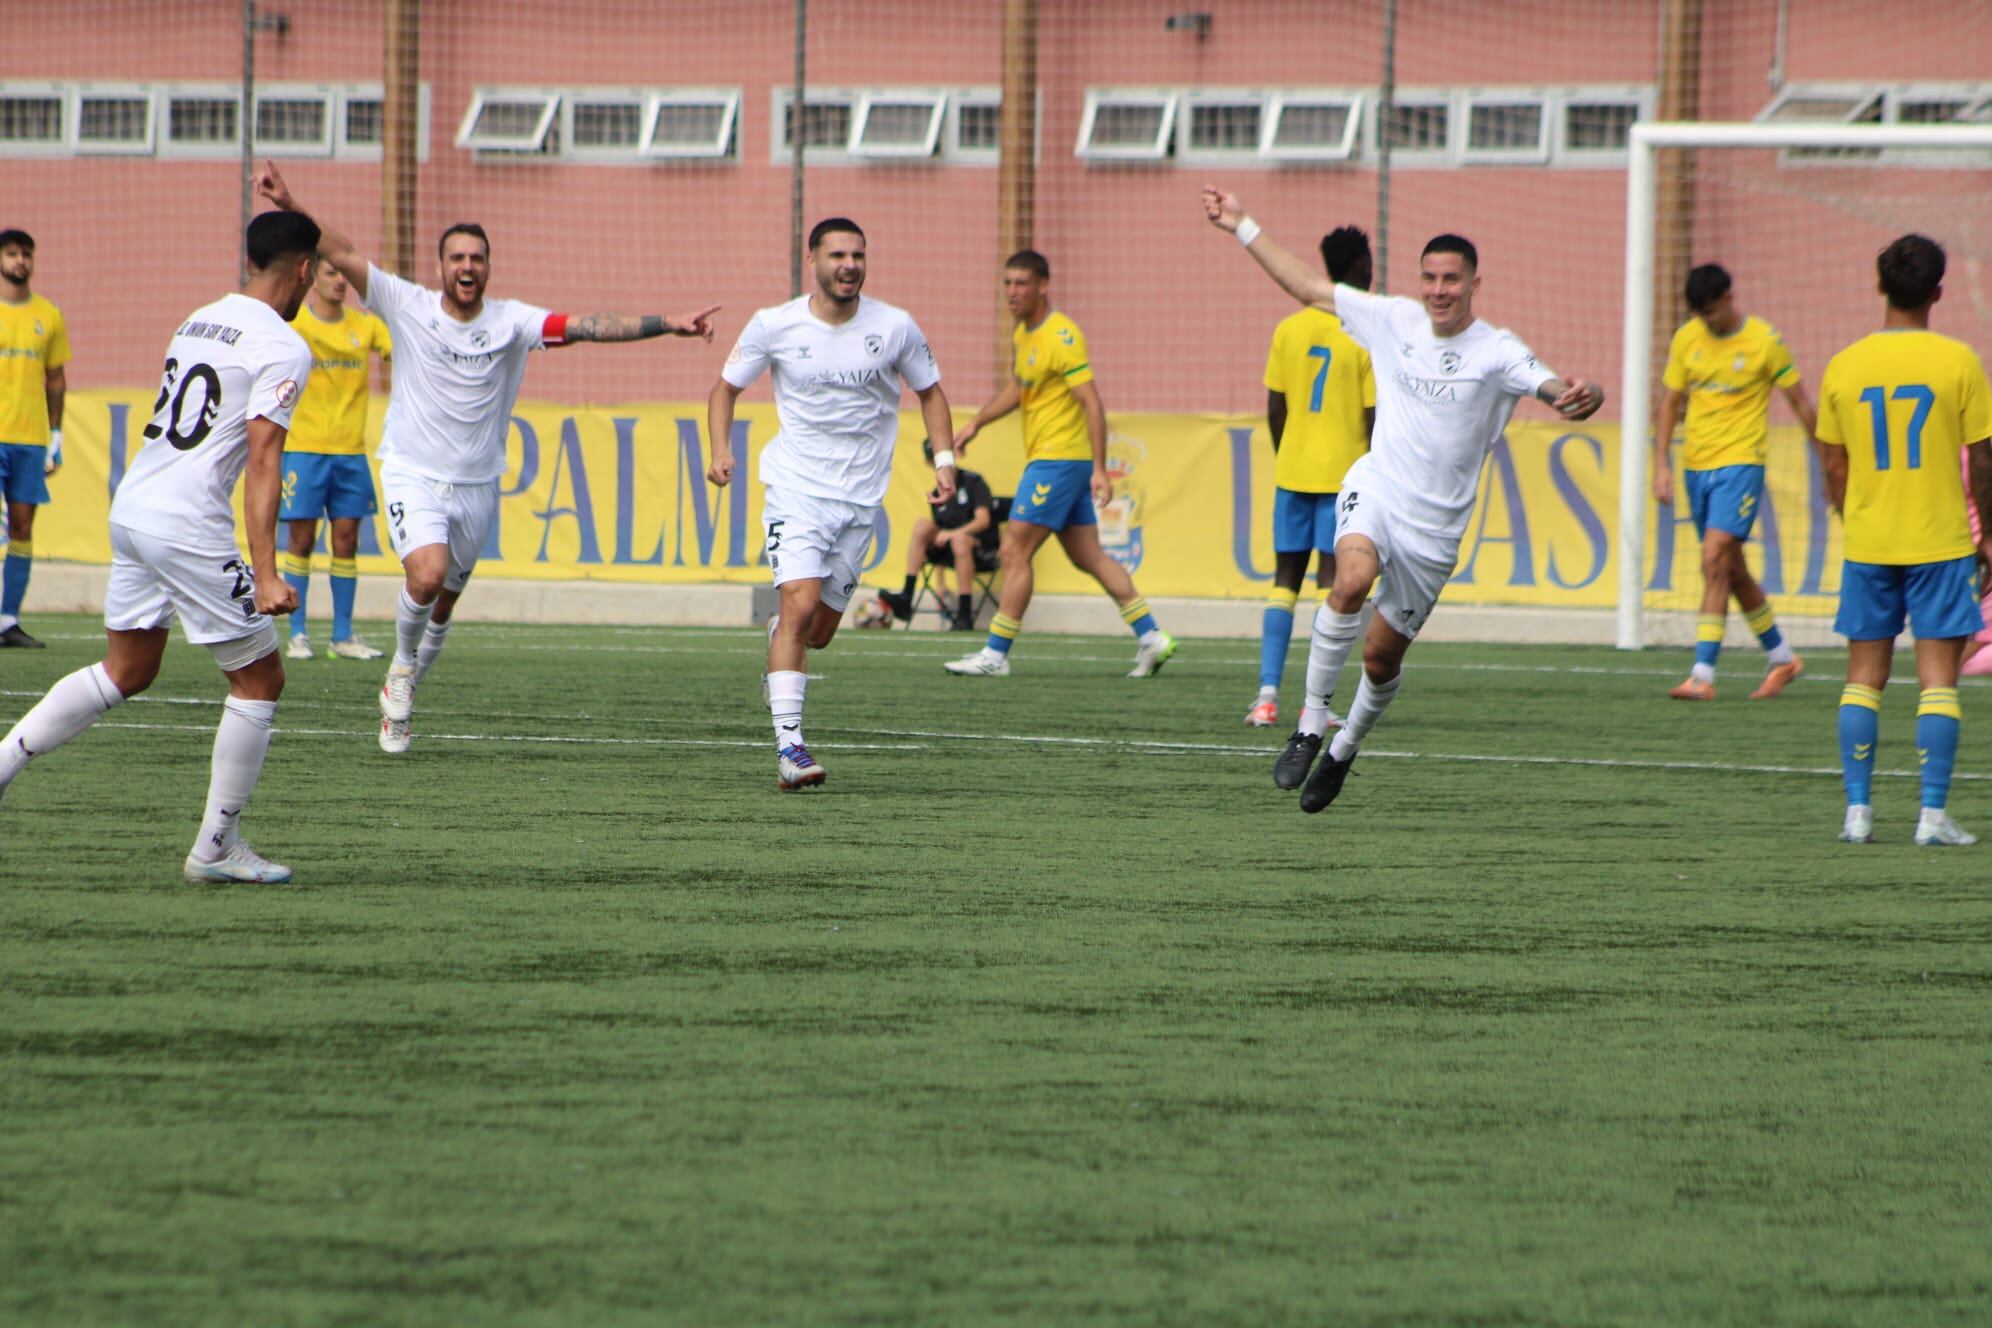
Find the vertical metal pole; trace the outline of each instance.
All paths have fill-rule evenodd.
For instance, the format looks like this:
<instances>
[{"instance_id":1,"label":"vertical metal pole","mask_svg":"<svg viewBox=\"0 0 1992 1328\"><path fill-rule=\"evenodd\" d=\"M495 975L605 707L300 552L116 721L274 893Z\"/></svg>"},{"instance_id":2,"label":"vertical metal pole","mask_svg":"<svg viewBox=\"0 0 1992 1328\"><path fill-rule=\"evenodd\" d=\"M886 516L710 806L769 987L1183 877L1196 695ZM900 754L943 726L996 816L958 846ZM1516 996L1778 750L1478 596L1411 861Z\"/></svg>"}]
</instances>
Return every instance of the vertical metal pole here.
<instances>
[{"instance_id":1,"label":"vertical metal pole","mask_svg":"<svg viewBox=\"0 0 1992 1328\"><path fill-rule=\"evenodd\" d=\"M1389 206L1391 171L1391 145L1388 132L1394 95L1394 53L1397 11L1397 0L1386 0L1383 21L1381 77L1377 113L1378 173L1378 196L1374 259L1375 290L1381 294L1388 290Z\"/></svg>"},{"instance_id":2,"label":"vertical metal pole","mask_svg":"<svg viewBox=\"0 0 1992 1328\"><path fill-rule=\"evenodd\" d=\"M791 186L792 210L791 299L801 295L803 288L803 266L806 235L804 221L804 181L806 82L807 0L795 0L794 70L791 106L792 144L792 177Z\"/></svg>"},{"instance_id":3,"label":"vertical metal pole","mask_svg":"<svg viewBox=\"0 0 1992 1328\"><path fill-rule=\"evenodd\" d=\"M254 59L256 20L254 0L242 0L242 44L241 107L238 115L241 149L240 224L235 250L235 279L239 286L246 273L241 236L246 232L254 206L254 195L251 182L254 169Z\"/></svg>"},{"instance_id":4,"label":"vertical metal pole","mask_svg":"<svg viewBox=\"0 0 1992 1328\"><path fill-rule=\"evenodd\" d=\"M1616 645L1621 649L1639 649L1643 643L1645 524L1648 488L1645 482L1655 288L1655 239L1656 151L1647 141L1642 124L1631 130L1627 184L1622 386L1620 398L1619 563Z\"/></svg>"},{"instance_id":5,"label":"vertical metal pole","mask_svg":"<svg viewBox=\"0 0 1992 1328\"><path fill-rule=\"evenodd\" d=\"M1003 90L1000 116L998 180L998 251L1001 258L1034 245L1034 223L1037 62L1037 0L1005 0L1003 39ZM994 346L994 385L999 387L1010 379L1012 364L1011 317L999 291Z\"/></svg>"},{"instance_id":6,"label":"vertical metal pole","mask_svg":"<svg viewBox=\"0 0 1992 1328\"><path fill-rule=\"evenodd\" d=\"M381 204L382 208L382 261L386 268L405 278L414 279L417 190L421 0L386 0L383 71Z\"/></svg>"}]
</instances>

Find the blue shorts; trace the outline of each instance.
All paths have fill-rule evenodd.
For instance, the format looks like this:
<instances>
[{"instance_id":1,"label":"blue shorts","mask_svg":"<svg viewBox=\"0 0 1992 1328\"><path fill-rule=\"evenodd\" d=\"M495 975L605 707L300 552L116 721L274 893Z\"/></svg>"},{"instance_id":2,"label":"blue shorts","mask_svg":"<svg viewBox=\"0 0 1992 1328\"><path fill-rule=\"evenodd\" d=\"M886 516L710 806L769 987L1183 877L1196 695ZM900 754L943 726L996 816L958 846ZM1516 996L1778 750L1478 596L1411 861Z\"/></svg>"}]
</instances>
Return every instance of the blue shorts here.
<instances>
[{"instance_id":1,"label":"blue shorts","mask_svg":"<svg viewBox=\"0 0 1992 1328\"><path fill-rule=\"evenodd\" d=\"M1097 524L1097 516L1090 493L1092 462L1081 460L1037 460L1027 463L1019 480L1009 519L1033 524L1055 531L1069 527Z\"/></svg>"},{"instance_id":2,"label":"blue shorts","mask_svg":"<svg viewBox=\"0 0 1992 1328\"><path fill-rule=\"evenodd\" d=\"M1273 548L1276 553L1333 552L1336 532L1336 493L1312 493L1276 488L1274 505Z\"/></svg>"},{"instance_id":3,"label":"blue shorts","mask_svg":"<svg viewBox=\"0 0 1992 1328\"><path fill-rule=\"evenodd\" d=\"M45 469L48 450L46 446L7 443L0 445L0 490L8 502L23 503L39 506L49 503L50 497Z\"/></svg>"},{"instance_id":4,"label":"blue shorts","mask_svg":"<svg viewBox=\"0 0 1992 1328\"><path fill-rule=\"evenodd\" d=\"M1730 533L1740 540L1748 539L1753 527L1764 486L1765 468L1761 465L1734 465L1702 471L1688 469L1685 473L1686 490L1697 535L1702 537L1710 527Z\"/></svg>"},{"instance_id":5,"label":"blue shorts","mask_svg":"<svg viewBox=\"0 0 1992 1328\"><path fill-rule=\"evenodd\" d=\"M1986 627L1977 593L1977 558L1970 555L1953 560L1912 565L1886 565L1847 561L1843 563L1841 596L1833 630L1852 641L1891 640L1901 632L1906 616L1918 641L1970 637Z\"/></svg>"},{"instance_id":6,"label":"blue shorts","mask_svg":"<svg viewBox=\"0 0 1992 1328\"><path fill-rule=\"evenodd\" d=\"M377 504L371 473L364 455L285 452L283 459L282 507L278 518L285 521L302 520L362 518L376 514Z\"/></svg>"}]
</instances>

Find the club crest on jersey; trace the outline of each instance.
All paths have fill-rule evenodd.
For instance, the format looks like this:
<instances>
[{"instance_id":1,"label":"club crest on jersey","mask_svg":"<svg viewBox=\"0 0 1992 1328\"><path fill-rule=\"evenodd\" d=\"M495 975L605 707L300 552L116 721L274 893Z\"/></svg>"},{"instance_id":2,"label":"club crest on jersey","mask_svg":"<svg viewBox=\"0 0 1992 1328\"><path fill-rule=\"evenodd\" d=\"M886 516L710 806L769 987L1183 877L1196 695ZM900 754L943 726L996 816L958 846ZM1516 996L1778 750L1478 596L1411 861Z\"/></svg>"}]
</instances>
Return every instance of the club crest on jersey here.
<instances>
[{"instance_id":1,"label":"club crest on jersey","mask_svg":"<svg viewBox=\"0 0 1992 1328\"><path fill-rule=\"evenodd\" d=\"M349 333L349 341L351 348L357 350L361 347L361 342L357 333Z\"/></svg>"},{"instance_id":2,"label":"club crest on jersey","mask_svg":"<svg viewBox=\"0 0 1992 1328\"><path fill-rule=\"evenodd\" d=\"M1440 354L1440 365L1443 373L1449 376L1457 372L1462 362L1462 358L1456 351L1446 350Z\"/></svg>"},{"instance_id":3,"label":"club crest on jersey","mask_svg":"<svg viewBox=\"0 0 1992 1328\"><path fill-rule=\"evenodd\" d=\"M476 329L471 335L471 343L474 348L481 350L488 347L490 340L488 332L483 329Z\"/></svg>"},{"instance_id":4,"label":"club crest on jersey","mask_svg":"<svg viewBox=\"0 0 1992 1328\"><path fill-rule=\"evenodd\" d=\"M1732 364L1732 371L1741 373L1745 369L1746 363L1745 355L1739 354L1734 357Z\"/></svg>"},{"instance_id":5,"label":"club crest on jersey","mask_svg":"<svg viewBox=\"0 0 1992 1328\"><path fill-rule=\"evenodd\" d=\"M38 319L34 321L33 327L34 335L40 337L45 335L45 331L44 324Z\"/></svg>"},{"instance_id":6,"label":"club crest on jersey","mask_svg":"<svg viewBox=\"0 0 1992 1328\"><path fill-rule=\"evenodd\" d=\"M287 409L295 405L300 391L295 379L286 379L279 386L276 393L277 404L281 408Z\"/></svg>"},{"instance_id":7,"label":"club crest on jersey","mask_svg":"<svg viewBox=\"0 0 1992 1328\"><path fill-rule=\"evenodd\" d=\"M865 345L868 352L875 356L882 354L883 344L882 337L876 334L868 334L865 338Z\"/></svg>"}]
</instances>

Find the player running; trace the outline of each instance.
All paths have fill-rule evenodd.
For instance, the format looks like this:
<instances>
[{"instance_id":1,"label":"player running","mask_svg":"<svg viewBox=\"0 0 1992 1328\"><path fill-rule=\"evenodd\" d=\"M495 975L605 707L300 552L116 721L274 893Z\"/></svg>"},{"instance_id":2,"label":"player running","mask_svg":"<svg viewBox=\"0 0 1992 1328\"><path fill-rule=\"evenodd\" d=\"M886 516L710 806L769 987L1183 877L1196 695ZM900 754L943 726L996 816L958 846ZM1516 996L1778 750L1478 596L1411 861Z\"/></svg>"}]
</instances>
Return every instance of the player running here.
<instances>
[{"instance_id":1,"label":"player running","mask_svg":"<svg viewBox=\"0 0 1992 1328\"><path fill-rule=\"evenodd\" d=\"M1249 727L1269 727L1278 721L1277 697L1290 646L1297 602L1311 552L1318 552L1317 583L1325 597L1335 578L1335 505L1348 467L1368 450L1377 393L1370 357L1343 329L1338 318L1312 306L1288 316L1275 328L1265 371L1269 431L1275 453L1275 498L1273 515L1274 581L1262 615L1260 688L1243 721ZM1366 233L1353 226L1336 229L1322 239L1320 249L1329 280L1367 291L1372 280L1372 261ZM1328 726L1337 727L1341 719L1330 711Z\"/></svg>"},{"instance_id":2,"label":"player running","mask_svg":"<svg viewBox=\"0 0 1992 1328\"><path fill-rule=\"evenodd\" d=\"M307 634L307 607L310 572L320 516L330 519L330 583L333 605L330 654L344 658L373 661L383 654L354 635L352 620L358 573L356 561L361 521L377 512L375 489L365 453L369 353L379 356L384 366L391 360L392 338L384 322L373 314L347 308L348 282L335 266L321 260L308 295L293 324L313 352L313 371L296 411L285 454L283 519L289 526L289 552L281 559L285 578L297 593L298 608L291 615L287 657L306 660L315 656Z\"/></svg>"},{"instance_id":3,"label":"player running","mask_svg":"<svg viewBox=\"0 0 1992 1328\"><path fill-rule=\"evenodd\" d=\"M0 232L0 491L5 494L8 543L0 578L0 648L41 648L43 643L20 627L19 616L32 570L32 540L37 508L51 501L46 479L62 465L62 428L66 391L66 367L71 355L64 322L58 307L31 291L36 243L26 231L10 229Z\"/></svg>"},{"instance_id":4,"label":"player running","mask_svg":"<svg viewBox=\"0 0 1992 1328\"><path fill-rule=\"evenodd\" d=\"M1378 410L1371 451L1349 467L1337 507L1336 573L1330 595L1315 615L1301 722L1274 766L1277 787L1302 788L1301 810L1317 813L1335 800L1364 738L1400 688L1402 660L1456 566L1459 543L1471 514L1482 464L1522 395L1533 395L1569 420L1588 418L1603 404L1603 389L1582 380L1565 381L1538 364L1529 348L1511 333L1476 320L1471 304L1479 285L1476 250L1465 238L1445 233L1428 242L1421 257L1421 300L1376 296L1317 277L1302 261L1264 236L1235 196L1207 186L1201 198L1209 222L1236 237L1273 280L1295 298L1335 315L1374 359ZM1381 586L1364 653L1362 678L1347 717L1319 768L1308 774L1323 741L1333 689L1360 630L1360 609L1380 579Z\"/></svg>"},{"instance_id":5,"label":"player running","mask_svg":"<svg viewBox=\"0 0 1992 1328\"><path fill-rule=\"evenodd\" d=\"M107 658L58 681L0 742L0 792L34 758L79 735L112 707L148 688L159 672L171 623L180 617L187 641L207 647L230 683L213 749L208 800L198 836L182 868L188 881L285 882L292 869L264 859L239 838L239 821L264 767L284 675L271 616L295 607L294 591L276 573L275 547L282 455L287 427L310 369L311 353L288 323L304 297L320 232L308 216L285 210L257 216L245 233L250 276L246 287L190 314L169 344L162 381L144 439L113 499L109 515L113 559L105 599ZM237 549L230 495L247 468L242 501L250 560L246 565Z\"/></svg>"},{"instance_id":6,"label":"player running","mask_svg":"<svg viewBox=\"0 0 1992 1328\"><path fill-rule=\"evenodd\" d=\"M1916 845L1969 845L1977 841L1946 814L1960 731L1959 662L1966 640L1985 627L1975 585L1981 558L1992 558L1992 540L1973 540L1957 456L1965 448L1972 494L1981 513L1992 510L1992 395L1979 356L1966 343L1929 331L1931 308L1941 296L1946 254L1933 240L1912 233L1893 242L1878 255L1879 286L1887 301L1883 327L1834 355L1822 380L1818 425L1830 502L1844 514L1844 566L1835 630L1849 639L1848 673L1837 720L1847 805L1840 839L1867 844L1873 834L1871 791L1882 695L1890 674L1895 639L1907 620L1916 636L1916 668L1920 691L1916 729L1923 806L1914 836Z\"/></svg>"},{"instance_id":7,"label":"player running","mask_svg":"<svg viewBox=\"0 0 1992 1328\"><path fill-rule=\"evenodd\" d=\"M1177 641L1159 627L1128 573L1099 543L1096 506L1112 502L1113 486L1106 465L1107 422L1081 331L1069 317L1050 308L1048 260L1033 250L1022 250L1007 259L1001 280L1009 310L1015 316L1013 378L953 437L956 449L963 452L984 426L1022 406L1026 462L999 548L1002 579L999 606L983 650L943 666L961 676L1007 676L1011 649L1034 591L1032 559L1054 532L1073 566L1093 576L1113 600L1139 643L1130 677L1151 677L1177 652Z\"/></svg>"},{"instance_id":8,"label":"player running","mask_svg":"<svg viewBox=\"0 0 1992 1328\"><path fill-rule=\"evenodd\" d=\"M867 240L856 222L840 217L820 221L807 242L817 291L757 312L746 324L709 395L709 480L722 487L733 480L732 428L737 400L763 373L772 371L779 429L758 456L765 497L766 556L779 597L779 613L770 626L765 687L776 735L778 789L792 791L824 784L827 771L810 753L802 730L807 650L826 648L836 634L871 543L890 476L902 389L916 393L930 439L947 439L954 425L927 337L907 312L861 293L867 274ZM957 483L954 452L937 450L935 503L951 499Z\"/></svg>"},{"instance_id":9,"label":"player running","mask_svg":"<svg viewBox=\"0 0 1992 1328\"><path fill-rule=\"evenodd\" d=\"M380 748L390 754L410 747L413 694L443 649L456 607L498 513L498 479L506 467L505 443L529 352L573 343L634 341L666 335L711 339L713 306L678 317L615 314L565 315L517 301L484 298L491 270L489 241L480 225L459 222L446 229L438 242L440 292L415 285L370 263L340 231L324 226L320 253L386 323L400 352L379 450L381 483L388 510L391 542L404 567L405 583L398 600L396 649L380 694ZM266 161L256 180L258 191L284 209L296 205L276 165Z\"/></svg>"},{"instance_id":10,"label":"player running","mask_svg":"<svg viewBox=\"0 0 1992 1328\"><path fill-rule=\"evenodd\" d=\"M1770 324L1737 308L1729 274L1717 264L1704 264L1690 271L1683 294L1696 315L1674 333L1666 366L1654 437L1653 496L1662 506L1674 503L1671 455L1672 436L1685 399L1687 411L1683 460L1687 496L1700 545L1704 589L1691 675L1669 692L1675 700L1714 700L1716 664L1725 630L1727 604L1732 595L1767 654L1769 669L1750 699L1772 699L1802 673L1802 664L1776 624L1773 611L1743 556L1764 488L1770 393L1776 386L1811 438L1816 422L1796 366L1780 335Z\"/></svg>"}]
</instances>

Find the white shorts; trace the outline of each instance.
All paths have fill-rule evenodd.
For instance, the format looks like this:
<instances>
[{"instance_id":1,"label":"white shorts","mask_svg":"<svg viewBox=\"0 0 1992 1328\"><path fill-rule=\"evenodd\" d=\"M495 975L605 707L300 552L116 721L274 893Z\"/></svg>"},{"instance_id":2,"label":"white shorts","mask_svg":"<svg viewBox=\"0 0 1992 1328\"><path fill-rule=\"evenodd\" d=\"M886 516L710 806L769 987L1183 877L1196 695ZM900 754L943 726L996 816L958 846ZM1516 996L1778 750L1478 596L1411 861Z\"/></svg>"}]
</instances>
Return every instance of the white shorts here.
<instances>
[{"instance_id":1,"label":"white shorts","mask_svg":"<svg viewBox=\"0 0 1992 1328\"><path fill-rule=\"evenodd\" d=\"M448 547L449 569L443 586L454 594L462 591L478 560L498 516L499 490L497 479L475 484L454 484L432 479L387 462L381 466L380 479L391 544L397 556L404 561L414 549L438 544Z\"/></svg>"},{"instance_id":2,"label":"white shorts","mask_svg":"<svg viewBox=\"0 0 1992 1328\"><path fill-rule=\"evenodd\" d=\"M1373 470L1366 455L1355 462L1345 476L1336 509L1337 544L1355 534L1368 539L1377 549L1381 570L1375 597L1376 611L1392 629L1408 639L1415 639L1457 567L1459 541L1444 539L1414 528L1392 513L1397 504L1387 482Z\"/></svg>"},{"instance_id":3,"label":"white shorts","mask_svg":"<svg viewBox=\"0 0 1992 1328\"><path fill-rule=\"evenodd\" d=\"M114 632L166 628L178 617L189 643L210 646L224 669L242 668L276 649L277 635L273 619L255 610L253 575L246 558L231 544L185 546L112 522L110 532L113 557L105 598L105 626Z\"/></svg>"},{"instance_id":4,"label":"white shorts","mask_svg":"<svg viewBox=\"0 0 1992 1328\"><path fill-rule=\"evenodd\" d=\"M838 613L848 606L876 531L878 517L883 507L821 498L767 487L763 515L766 531L765 553L776 587L791 581L816 579L821 581L821 603Z\"/></svg>"}]
</instances>

